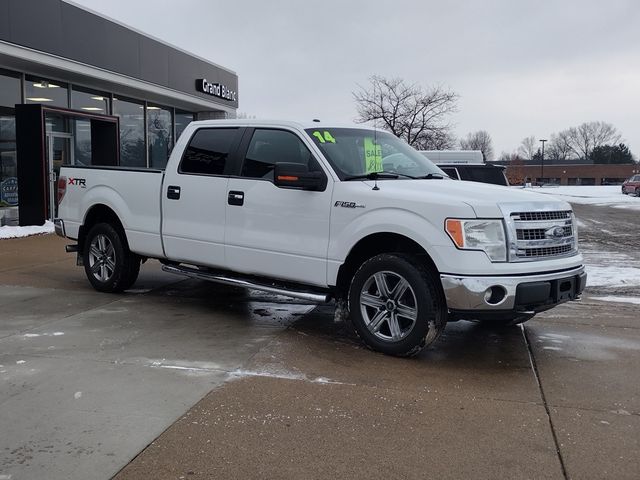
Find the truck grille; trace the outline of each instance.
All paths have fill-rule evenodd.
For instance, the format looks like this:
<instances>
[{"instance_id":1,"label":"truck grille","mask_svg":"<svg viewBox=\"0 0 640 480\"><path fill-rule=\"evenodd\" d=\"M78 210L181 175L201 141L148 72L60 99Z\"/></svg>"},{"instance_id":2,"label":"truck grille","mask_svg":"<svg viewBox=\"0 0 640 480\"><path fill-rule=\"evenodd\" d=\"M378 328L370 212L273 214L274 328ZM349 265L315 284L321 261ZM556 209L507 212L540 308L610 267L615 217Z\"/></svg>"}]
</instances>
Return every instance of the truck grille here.
<instances>
[{"instance_id":1,"label":"truck grille","mask_svg":"<svg viewBox=\"0 0 640 480\"><path fill-rule=\"evenodd\" d=\"M543 221L565 219L570 219L572 211L541 211L539 212L515 212L511 214L512 217L516 217L522 221Z\"/></svg>"},{"instance_id":2,"label":"truck grille","mask_svg":"<svg viewBox=\"0 0 640 480\"><path fill-rule=\"evenodd\" d=\"M577 252L577 242L573 222L573 215L571 210L559 210L555 211L517 211L508 213L508 228L510 251L510 261L514 262L539 260L572 255Z\"/></svg>"},{"instance_id":3,"label":"truck grille","mask_svg":"<svg viewBox=\"0 0 640 480\"><path fill-rule=\"evenodd\" d=\"M563 255L571 251L573 247L570 243L562 246L539 248L531 248L522 250L523 256L527 258L538 257L547 257L554 256Z\"/></svg>"},{"instance_id":4,"label":"truck grille","mask_svg":"<svg viewBox=\"0 0 640 480\"><path fill-rule=\"evenodd\" d=\"M518 240L542 240L546 238L546 229L542 228L537 228L527 229L521 228L516 231ZM572 226L563 226L563 236L567 237L572 235Z\"/></svg>"}]
</instances>

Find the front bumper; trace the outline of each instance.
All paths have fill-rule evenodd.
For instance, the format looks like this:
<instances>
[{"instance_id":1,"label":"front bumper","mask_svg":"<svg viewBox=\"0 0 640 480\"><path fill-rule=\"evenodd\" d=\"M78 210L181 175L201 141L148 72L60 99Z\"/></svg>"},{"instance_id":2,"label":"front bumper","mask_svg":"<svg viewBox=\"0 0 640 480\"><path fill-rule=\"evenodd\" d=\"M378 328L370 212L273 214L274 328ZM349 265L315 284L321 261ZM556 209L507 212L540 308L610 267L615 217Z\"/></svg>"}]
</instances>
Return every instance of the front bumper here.
<instances>
[{"instance_id":1,"label":"front bumper","mask_svg":"<svg viewBox=\"0 0 640 480\"><path fill-rule=\"evenodd\" d=\"M584 270L584 265L571 269L558 272L517 276L498 276L494 277L474 276L462 276L446 274L440 275L447 303L448 309L453 312L476 312L480 314L505 313L509 312L518 313L534 313L545 310L561 303L579 298L586 284L587 275ZM491 296L488 292L494 292Z\"/></svg>"}]
</instances>

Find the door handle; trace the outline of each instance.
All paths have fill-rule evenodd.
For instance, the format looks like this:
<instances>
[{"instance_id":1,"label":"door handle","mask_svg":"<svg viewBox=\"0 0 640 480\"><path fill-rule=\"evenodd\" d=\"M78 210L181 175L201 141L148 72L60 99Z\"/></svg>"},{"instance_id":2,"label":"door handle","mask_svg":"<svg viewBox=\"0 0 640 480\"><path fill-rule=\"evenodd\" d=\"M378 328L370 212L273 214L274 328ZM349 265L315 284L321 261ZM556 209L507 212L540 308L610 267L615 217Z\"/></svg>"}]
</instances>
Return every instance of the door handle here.
<instances>
[{"instance_id":1,"label":"door handle","mask_svg":"<svg viewBox=\"0 0 640 480\"><path fill-rule=\"evenodd\" d=\"M240 191L229 191L228 196L228 204L231 205L242 206L244 202L244 192Z\"/></svg>"},{"instance_id":2,"label":"door handle","mask_svg":"<svg viewBox=\"0 0 640 480\"><path fill-rule=\"evenodd\" d=\"M170 199L176 200L180 199L181 188L182 187L178 186L171 185L167 187L167 198Z\"/></svg>"}]
</instances>

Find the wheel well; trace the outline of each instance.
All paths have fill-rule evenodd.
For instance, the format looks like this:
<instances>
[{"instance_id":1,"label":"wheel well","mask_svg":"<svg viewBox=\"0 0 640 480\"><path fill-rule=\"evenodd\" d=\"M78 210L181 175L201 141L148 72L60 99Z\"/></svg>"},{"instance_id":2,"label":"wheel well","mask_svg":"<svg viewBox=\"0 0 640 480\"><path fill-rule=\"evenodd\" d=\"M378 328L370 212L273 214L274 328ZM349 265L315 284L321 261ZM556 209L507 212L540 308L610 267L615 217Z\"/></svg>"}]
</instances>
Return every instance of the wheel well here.
<instances>
[{"instance_id":1,"label":"wheel well","mask_svg":"<svg viewBox=\"0 0 640 480\"><path fill-rule=\"evenodd\" d=\"M103 204L98 204L91 207L86 216L84 222L79 231L78 242L80 251L82 251L86 236L93 226L99 223L107 223L111 225L121 234L126 245L126 235L124 235L124 228L117 214L109 207Z\"/></svg>"},{"instance_id":2,"label":"wheel well","mask_svg":"<svg viewBox=\"0 0 640 480\"><path fill-rule=\"evenodd\" d=\"M400 234L390 233L376 233L363 238L352 248L343 264L339 268L336 285L338 292L347 292L351 279L362 263L368 259L383 253L400 253L411 254L419 256L424 262L434 273L438 271L432 259L423 247L413 240Z\"/></svg>"}]
</instances>

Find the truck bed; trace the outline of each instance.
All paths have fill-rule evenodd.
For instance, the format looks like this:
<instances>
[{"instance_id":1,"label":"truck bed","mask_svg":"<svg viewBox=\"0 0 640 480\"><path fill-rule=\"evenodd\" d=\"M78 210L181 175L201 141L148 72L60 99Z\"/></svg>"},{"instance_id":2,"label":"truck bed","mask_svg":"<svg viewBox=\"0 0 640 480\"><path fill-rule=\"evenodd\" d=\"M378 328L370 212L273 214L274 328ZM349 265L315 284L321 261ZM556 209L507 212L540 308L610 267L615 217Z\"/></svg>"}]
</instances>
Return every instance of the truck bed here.
<instances>
[{"instance_id":1,"label":"truck bed","mask_svg":"<svg viewBox=\"0 0 640 480\"><path fill-rule=\"evenodd\" d=\"M164 256L160 234L161 222L161 191L164 172L160 170L119 167L87 167L63 166L60 175L67 178L65 201L60 206L59 216L65 219L66 235L72 238L78 238L78 231L90 209L98 205L105 205L114 211L122 222L131 251L139 254L158 258Z\"/></svg>"}]
</instances>

